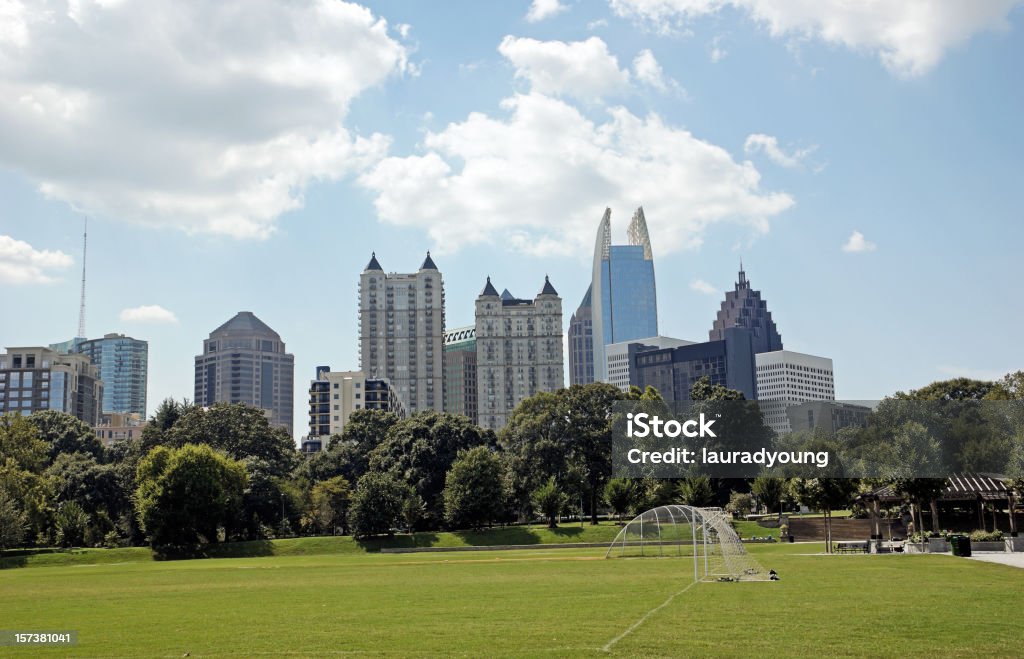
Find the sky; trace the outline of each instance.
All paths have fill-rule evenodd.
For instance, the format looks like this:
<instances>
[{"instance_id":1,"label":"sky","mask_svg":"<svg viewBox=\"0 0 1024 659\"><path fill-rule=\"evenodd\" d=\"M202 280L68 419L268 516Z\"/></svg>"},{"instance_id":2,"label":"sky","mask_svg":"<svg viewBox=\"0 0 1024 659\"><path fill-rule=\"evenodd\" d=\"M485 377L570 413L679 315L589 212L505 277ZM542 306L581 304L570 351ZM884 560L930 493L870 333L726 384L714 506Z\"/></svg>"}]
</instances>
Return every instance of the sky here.
<instances>
[{"instance_id":1,"label":"sky","mask_svg":"<svg viewBox=\"0 0 1024 659\"><path fill-rule=\"evenodd\" d=\"M837 399L868 400L954 376L993 378L1024 367L1022 295L1017 291L1023 220L1024 9L1020 0L862 2L839 0L557 0L347 3L338 0L210 3L0 0L0 346L43 345L71 338L77 330L83 217L89 217L86 335L119 332L150 341L148 411L163 399L193 397L193 360L208 333L241 310L250 310L281 334L296 362L296 436L305 431L307 386L317 364L348 371L358 368L357 283L373 250L386 271L415 272L429 249L445 280L448 328L472 324L474 301L488 277L521 298L536 295L548 275L563 298L566 325L587 288L597 227L606 206L612 210L613 241L622 244L632 211L643 205L653 242L661 335L703 341L742 260L748 277L767 301L787 349L833 358Z\"/></svg>"}]
</instances>

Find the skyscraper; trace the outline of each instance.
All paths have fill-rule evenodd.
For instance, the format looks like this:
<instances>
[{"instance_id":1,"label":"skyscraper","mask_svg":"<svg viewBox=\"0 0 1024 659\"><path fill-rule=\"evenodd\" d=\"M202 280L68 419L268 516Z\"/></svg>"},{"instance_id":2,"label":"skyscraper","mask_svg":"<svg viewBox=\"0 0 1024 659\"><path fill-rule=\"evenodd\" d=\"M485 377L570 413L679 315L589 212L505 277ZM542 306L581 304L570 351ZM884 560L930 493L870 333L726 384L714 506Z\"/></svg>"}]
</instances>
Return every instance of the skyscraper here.
<instances>
[{"instance_id":1,"label":"skyscraper","mask_svg":"<svg viewBox=\"0 0 1024 659\"><path fill-rule=\"evenodd\" d=\"M104 383L102 409L103 414L137 414L144 418L146 414L148 358L148 342L123 335L109 332L103 338L77 341L71 351L87 355L99 371L100 377Z\"/></svg>"},{"instance_id":2,"label":"skyscraper","mask_svg":"<svg viewBox=\"0 0 1024 659\"><path fill-rule=\"evenodd\" d=\"M445 412L464 415L476 424L477 415L476 329L474 325L446 331L444 336L445 402L444 408Z\"/></svg>"},{"instance_id":3,"label":"skyscraper","mask_svg":"<svg viewBox=\"0 0 1024 659\"><path fill-rule=\"evenodd\" d=\"M755 354L783 350L782 338L759 290L753 290L746 276L741 262L738 277L734 290L727 293L711 329L709 333L709 341L715 341L724 339L724 330L733 327L742 327L750 331L753 339L753 347Z\"/></svg>"},{"instance_id":4,"label":"skyscraper","mask_svg":"<svg viewBox=\"0 0 1024 659\"><path fill-rule=\"evenodd\" d=\"M5 354L0 354L0 415L7 413L25 415L48 409L68 413L93 427L101 421L101 404L103 397L103 383L100 379L98 370L86 356L77 354L62 354L46 347L8 347Z\"/></svg>"},{"instance_id":5,"label":"skyscraper","mask_svg":"<svg viewBox=\"0 0 1024 659\"><path fill-rule=\"evenodd\" d=\"M398 393L408 415L425 410L443 411L444 399L443 378L444 290L442 276L428 253L418 272L409 274L385 273L374 255L360 276L359 301L360 344L360 369L370 378L387 378Z\"/></svg>"},{"instance_id":6,"label":"skyscraper","mask_svg":"<svg viewBox=\"0 0 1024 659\"><path fill-rule=\"evenodd\" d=\"M591 301L593 328L593 346L594 380L607 381L606 345L658 335L657 318L657 301L652 249L642 206L634 214L628 228L629 245L611 245L610 209L606 209L598 229L592 272Z\"/></svg>"},{"instance_id":7,"label":"skyscraper","mask_svg":"<svg viewBox=\"0 0 1024 659\"><path fill-rule=\"evenodd\" d=\"M571 318L568 329L568 349L569 375L570 385L582 385L594 382L593 326L592 315L592 286L588 286L586 293L578 308Z\"/></svg>"},{"instance_id":8,"label":"skyscraper","mask_svg":"<svg viewBox=\"0 0 1024 659\"><path fill-rule=\"evenodd\" d=\"M556 390L564 386L561 299L547 277L541 290L533 300L518 299L506 291L500 296L488 277L485 287L476 301L477 395L478 424L483 427L497 430L505 426L513 410L522 400L539 392Z\"/></svg>"},{"instance_id":9,"label":"skyscraper","mask_svg":"<svg viewBox=\"0 0 1024 659\"><path fill-rule=\"evenodd\" d=\"M760 406L767 424L779 433L791 432L791 426L788 410L800 403L811 401L835 400L833 361L829 358L784 350L756 354L758 400L763 402Z\"/></svg>"},{"instance_id":10,"label":"skyscraper","mask_svg":"<svg viewBox=\"0 0 1024 659\"><path fill-rule=\"evenodd\" d=\"M294 356L285 352L285 344L279 335L251 312L243 311L213 331L203 343L203 354L195 356L195 403L201 406L210 406L217 402L244 403L266 410L271 425L285 428L291 436L293 429Z\"/></svg>"},{"instance_id":11,"label":"skyscraper","mask_svg":"<svg viewBox=\"0 0 1024 659\"><path fill-rule=\"evenodd\" d=\"M326 446L328 437L343 432L353 411L365 409L392 412L404 419L405 414L400 401L387 379L368 379L363 372L331 371L329 366L317 366L316 379L311 382L309 390L309 439L322 438L322 446Z\"/></svg>"},{"instance_id":12,"label":"skyscraper","mask_svg":"<svg viewBox=\"0 0 1024 659\"><path fill-rule=\"evenodd\" d=\"M627 347L630 363L629 371L630 384L637 386L642 390L649 386L656 388L666 401L690 401L690 389L700 378L707 377L712 385L717 384L741 392L747 400L757 399L757 384L755 358L752 348L750 332L741 327L732 327L725 330L721 340L675 347L657 348L631 342Z\"/></svg>"}]
</instances>

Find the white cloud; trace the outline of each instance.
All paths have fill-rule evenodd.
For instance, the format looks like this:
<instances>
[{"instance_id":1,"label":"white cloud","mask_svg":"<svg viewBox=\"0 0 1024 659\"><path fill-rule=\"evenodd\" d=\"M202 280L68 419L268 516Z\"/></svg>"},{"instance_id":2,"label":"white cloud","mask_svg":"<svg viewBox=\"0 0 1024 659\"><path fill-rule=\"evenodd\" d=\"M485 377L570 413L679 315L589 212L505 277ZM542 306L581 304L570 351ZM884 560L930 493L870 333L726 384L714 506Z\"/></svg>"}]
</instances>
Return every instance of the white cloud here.
<instances>
[{"instance_id":1,"label":"white cloud","mask_svg":"<svg viewBox=\"0 0 1024 659\"><path fill-rule=\"evenodd\" d=\"M849 253L858 253L875 251L878 248L876 244L867 240L861 232L854 230L851 234L847 241L842 247L842 251Z\"/></svg>"},{"instance_id":2,"label":"white cloud","mask_svg":"<svg viewBox=\"0 0 1024 659\"><path fill-rule=\"evenodd\" d=\"M794 168L800 166L805 158L816 150L816 146L793 150L791 153L786 153L779 145L776 137L763 134L752 134L747 137L744 146L744 151L749 155L762 152L772 161L781 166L788 168Z\"/></svg>"},{"instance_id":3,"label":"white cloud","mask_svg":"<svg viewBox=\"0 0 1024 659\"><path fill-rule=\"evenodd\" d=\"M712 63L717 63L724 59L728 55L728 51L721 45L723 40L722 36L718 35L713 38L708 47L708 54L709 58Z\"/></svg>"},{"instance_id":4,"label":"white cloud","mask_svg":"<svg viewBox=\"0 0 1024 659\"><path fill-rule=\"evenodd\" d=\"M670 87L678 89L678 85L674 80L668 79L664 76L663 70L650 49L644 49L633 59L633 69L636 79L640 82L660 91L664 92L668 91Z\"/></svg>"},{"instance_id":5,"label":"white cloud","mask_svg":"<svg viewBox=\"0 0 1024 659\"><path fill-rule=\"evenodd\" d=\"M603 28L607 27L608 23L607 19L601 18L603 19L598 19L588 22L586 26L587 30L592 31Z\"/></svg>"},{"instance_id":6,"label":"white cloud","mask_svg":"<svg viewBox=\"0 0 1024 659\"><path fill-rule=\"evenodd\" d=\"M606 43L598 37L591 37L584 41L573 42L547 41L506 36L499 46L498 51L515 66L515 76L528 81L532 91L547 95L570 96L589 102L597 101L604 96L625 90L630 82L629 70L620 69L617 58L609 53Z\"/></svg>"},{"instance_id":7,"label":"white cloud","mask_svg":"<svg viewBox=\"0 0 1024 659\"><path fill-rule=\"evenodd\" d=\"M567 10L568 6L561 4L560 0L533 0L525 17L527 21L532 23L539 22L563 12Z\"/></svg>"},{"instance_id":8,"label":"white cloud","mask_svg":"<svg viewBox=\"0 0 1024 659\"><path fill-rule=\"evenodd\" d=\"M350 102L366 89L408 70L406 48L388 36L388 25L365 8L337 0L302 0L284 5L267 0L208 3L76 1L63 10L50 2L0 2L0 145L0 166L22 173L48 195L90 212L139 223L241 237L264 237L273 231L278 215L302 206L304 189L315 180L333 180L369 166L386 153L388 140L382 135L354 136L343 125Z\"/></svg>"},{"instance_id":9,"label":"white cloud","mask_svg":"<svg viewBox=\"0 0 1024 659\"><path fill-rule=\"evenodd\" d=\"M73 258L61 251L39 250L32 247L29 243L15 239L7 235L0 235L0 283L9 284L40 284L51 283L58 280L53 276L53 271L68 269L72 264Z\"/></svg>"},{"instance_id":10,"label":"white cloud","mask_svg":"<svg viewBox=\"0 0 1024 659\"><path fill-rule=\"evenodd\" d=\"M144 305L133 308L127 308L121 311L119 317L120 321L125 322L129 322L151 324L178 324L178 319L175 314L159 305Z\"/></svg>"},{"instance_id":11,"label":"white cloud","mask_svg":"<svg viewBox=\"0 0 1024 659\"><path fill-rule=\"evenodd\" d=\"M1007 14L1023 0L902 0L898 2L833 0L610 0L610 5L616 14L641 20L663 32L681 28L694 19L719 12L726 7L741 9L776 37L813 38L877 56L890 71L899 76L914 76L924 74L935 66L948 50L967 41L976 33L991 29L1008 28Z\"/></svg>"},{"instance_id":12,"label":"white cloud","mask_svg":"<svg viewBox=\"0 0 1024 659\"><path fill-rule=\"evenodd\" d=\"M761 191L759 174L750 162L736 162L726 150L668 124L655 114L639 117L622 107L607 108L604 121L593 122L567 101L535 92L503 100L504 117L472 112L465 120L424 136L424 154L387 158L358 180L375 194L375 205L380 219L393 225L418 227L428 232L438 249L450 252L471 244L497 243L534 255L583 253L592 248L596 227L606 205L614 209L623 230L633 209L642 203L659 254L700 246L706 228L721 222L739 223L759 232L767 231L769 219L795 203L787 193Z\"/></svg>"},{"instance_id":13,"label":"white cloud","mask_svg":"<svg viewBox=\"0 0 1024 659\"><path fill-rule=\"evenodd\" d=\"M695 279L689 284L689 288L694 291L707 295L716 296L723 292L718 289L717 287L702 279Z\"/></svg>"}]
</instances>

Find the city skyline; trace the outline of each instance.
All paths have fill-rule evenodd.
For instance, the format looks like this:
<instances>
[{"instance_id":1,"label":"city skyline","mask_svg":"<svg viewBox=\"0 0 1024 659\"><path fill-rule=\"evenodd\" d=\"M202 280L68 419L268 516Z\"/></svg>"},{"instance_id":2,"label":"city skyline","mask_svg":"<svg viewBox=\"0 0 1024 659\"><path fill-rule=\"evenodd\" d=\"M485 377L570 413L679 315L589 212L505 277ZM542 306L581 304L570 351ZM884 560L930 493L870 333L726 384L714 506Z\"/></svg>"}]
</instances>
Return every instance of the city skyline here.
<instances>
[{"instance_id":1,"label":"city skyline","mask_svg":"<svg viewBox=\"0 0 1024 659\"><path fill-rule=\"evenodd\" d=\"M1024 241L1016 195L1024 102L1015 63L1024 58L1021 9L937 11L929 30L900 32L901 15L877 16L879 29L861 30L850 15L829 16L829 2L802 16L782 15L777 29L737 8L649 15L635 2L576 4L542 20L528 21L527 1L449 10L381 2L322 21L306 44L278 44L305 68L303 78L263 46L267 23L254 23L217 53L201 53L159 6L144 17L89 23L85 14L73 16L59 41L46 23L25 23L16 48L4 48L0 82L21 100L0 112L0 162L0 345L47 345L76 333L83 214L89 214L88 336L121 333L149 341L149 406L193 391L188 360L206 333L238 309L251 309L289 340L302 378L321 363L357 369L356 281L370 251L385 253L387 266L415 267L429 249L445 274L449 328L473 324L473 300L485 275L525 292L546 273L557 283L570 315L587 290L594 222L606 206L620 213L643 204L657 250L661 334L702 341L742 259L783 330L786 348L834 359L839 399L872 399L953 376L997 377L1022 365L1014 330L1024 318L996 284L1016 279L1015 245ZM137 61L123 52L168 25L161 57ZM97 35L104 48L80 47L81 67L73 67L51 44L79 42ZM202 38L224 19L199 6L185 10ZM359 48L339 51L334 23L367 37ZM216 72L224 83L205 98L194 84L196 71ZM277 25L308 20L309 4L273 14ZM216 65L251 48L255 56L233 73ZM922 321L951 306L944 323L921 332ZM316 279L325 280L324 300L312 298ZM617 223L612 242L625 242L625 223ZM129 4L90 12L132 12ZM284 78L245 77L269 69ZM316 48L333 58L317 64ZM116 32L134 21L136 34ZM152 80L179 81L161 89Z\"/></svg>"}]
</instances>

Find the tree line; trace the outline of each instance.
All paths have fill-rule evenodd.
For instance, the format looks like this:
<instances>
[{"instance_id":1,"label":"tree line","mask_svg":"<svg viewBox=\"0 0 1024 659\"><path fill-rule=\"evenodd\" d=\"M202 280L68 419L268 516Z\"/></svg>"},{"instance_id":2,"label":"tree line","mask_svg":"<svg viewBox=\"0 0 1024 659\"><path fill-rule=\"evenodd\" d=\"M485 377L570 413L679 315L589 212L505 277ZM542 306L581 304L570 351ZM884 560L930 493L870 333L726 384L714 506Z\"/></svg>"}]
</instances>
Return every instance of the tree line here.
<instances>
[{"instance_id":1,"label":"tree line","mask_svg":"<svg viewBox=\"0 0 1024 659\"><path fill-rule=\"evenodd\" d=\"M659 405L662 399L655 389L625 391L599 383L538 394L521 402L500 434L480 428L462 416L426 411L402 420L388 411L354 410L342 434L332 436L323 451L304 456L285 431L271 426L262 410L241 404L218 404L205 408L169 399L160 404L139 438L103 446L88 425L55 410L0 417L0 550L17 546L119 546L148 544L165 555L188 555L211 543L313 534L349 534L366 537L403 531L480 528L542 518L553 526L568 510L596 521L603 512L622 515L669 503L730 506L738 511L753 505L752 496L774 510L787 499L825 510L844 506L863 484L858 480L771 473L752 479L729 479L696 474L684 479L612 479L611 449L613 405L624 400ZM1019 400L1024 392L1024 374L1017 373L993 383L962 379L945 381L885 400L893 407L906 400ZM900 419L903 450L919 448L937 433L959 433L954 418ZM937 498L938 479L901 478L896 473L888 480L920 506ZM742 395L703 379L690 392L697 404L742 399ZM758 415L735 422L749 425L738 436L777 441ZM784 440L792 446L823 445L838 439L814 433L793 433ZM1017 486L1024 488L1024 448L1000 445L999 450L1021 451ZM983 461L985 449L966 440L959 447ZM893 432L893 428L868 428L858 432ZM847 440L840 453L859 445Z\"/></svg>"}]
</instances>

